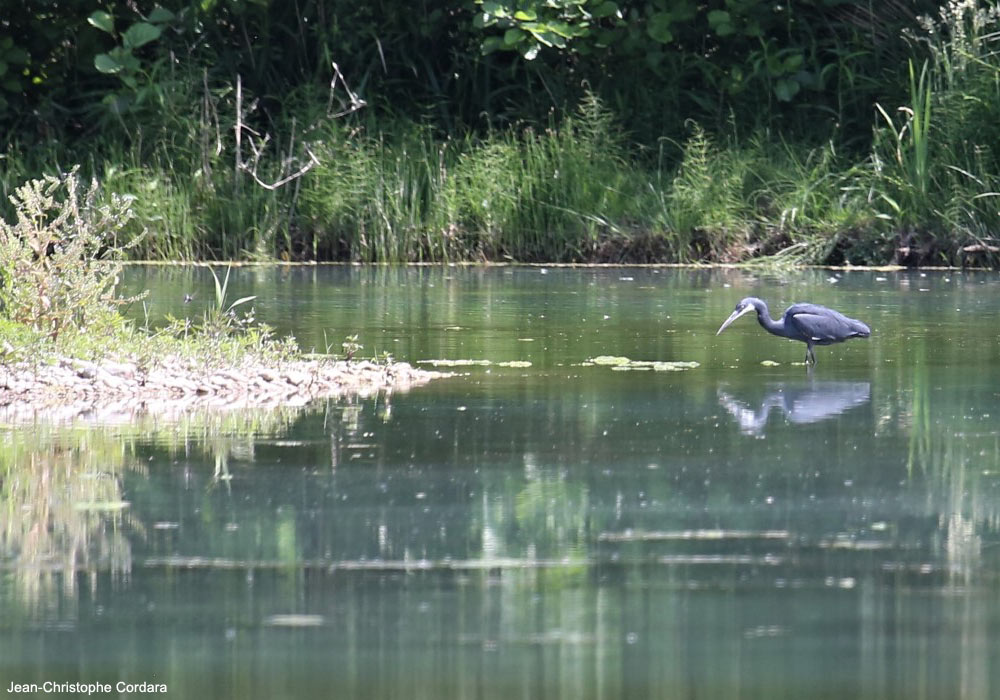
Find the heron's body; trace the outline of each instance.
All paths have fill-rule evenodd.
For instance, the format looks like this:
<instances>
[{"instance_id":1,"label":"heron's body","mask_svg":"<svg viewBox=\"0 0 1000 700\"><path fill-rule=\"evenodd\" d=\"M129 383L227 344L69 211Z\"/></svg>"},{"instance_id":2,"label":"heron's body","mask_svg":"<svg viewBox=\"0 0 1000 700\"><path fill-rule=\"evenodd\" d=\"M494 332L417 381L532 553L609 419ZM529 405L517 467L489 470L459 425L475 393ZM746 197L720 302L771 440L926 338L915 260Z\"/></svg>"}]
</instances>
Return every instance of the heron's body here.
<instances>
[{"instance_id":1,"label":"heron's body","mask_svg":"<svg viewBox=\"0 0 1000 700\"><path fill-rule=\"evenodd\" d=\"M863 322L847 317L836 311L820 305L805 303L797 303L787 308L779 321L772 319L766 303L759 298L747 297L738 303L735 310L720 328L717 335L739 317L752 311L756 311L760 325L769 332L778 336L806 343L807 347L806 362L815 364L816 360L813 345L828 345L845 341L851 338L867 338L870 334L870 328Z\"/></svg>"}]
</instances>

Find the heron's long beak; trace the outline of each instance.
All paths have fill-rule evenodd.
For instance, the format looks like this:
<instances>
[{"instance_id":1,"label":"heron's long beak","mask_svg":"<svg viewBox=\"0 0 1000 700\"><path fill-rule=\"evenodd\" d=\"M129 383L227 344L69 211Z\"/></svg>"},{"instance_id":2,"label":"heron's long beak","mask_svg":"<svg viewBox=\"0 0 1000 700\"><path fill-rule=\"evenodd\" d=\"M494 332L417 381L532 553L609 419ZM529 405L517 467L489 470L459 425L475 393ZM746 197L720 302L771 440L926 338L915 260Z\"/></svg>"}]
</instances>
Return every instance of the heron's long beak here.
<instances>
[{"instance_id":1,"label":"heron's long beak","mask_svg":"<svg viewBox=\"0 0 1000 700\"><path fill-rule=\"evenodd\" d=\"M741 310L739 309L735 310L721 326L717 332L717 335L721 334L725 329L741 316L754 311L754 306L748 305Z\"/></svg>"}]
</instances>

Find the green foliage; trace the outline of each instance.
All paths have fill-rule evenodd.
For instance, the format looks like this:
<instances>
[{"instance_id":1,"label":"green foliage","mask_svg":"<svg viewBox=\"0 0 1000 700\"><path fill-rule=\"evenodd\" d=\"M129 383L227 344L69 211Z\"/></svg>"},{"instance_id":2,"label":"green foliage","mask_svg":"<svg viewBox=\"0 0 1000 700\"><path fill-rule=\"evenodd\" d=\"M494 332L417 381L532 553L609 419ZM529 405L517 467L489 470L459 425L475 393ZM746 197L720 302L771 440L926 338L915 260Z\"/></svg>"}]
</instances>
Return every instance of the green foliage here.
<instances>
[{"instance_id":1,"label":"green foliage","mask_svg":"<svg viewBox=\"0 0 1000 700\"><path fill-rule=\"evenodd\" d=\"M621 139L610 116L595 97L585 100L578 114L542 130L531 128L494 132L481 139L438 142L425 130L411 130L391 143L386 137L345 139L343 133L332 132L324 145L316 175L302 189L300 210L313 237L312 251L355 260L384 261L475 259L493 258L577 260L593 256L605 238L629 226L631 193L643 187L640 180L628 171Z\"/></svg>"},{"instance_id":2,"label":"green foliage","mask_svg":"<svg viewBox=\"0 0 1000 700\"><path fill-rule=\"evenodd\" d=\"M740 227L734 214L742 207L744 183L750 170L748 160L739 157L735 149L727 152L715 149L701 127L696 124L692 126L692 135L684 145L681 164L665 192L662 201L664 222L675 238L672 247L679 260L686 261L692 256L722 259L729 257L729 250L735 242L732 238ZM712 250L695 250L707 244ZM701 237L701 246L695 241Z\"/></svg>"},{"instance_id":3,"label":"green foliage","mask_svg":"<svg viewBox=\"0 0 1000 700\"><path fill-rule=\"evenodd\" d=\"M291 336L276 338L273 327L256 321L253 307L241 315L236 310L254 300L256 295L246 296L230 302L228 298L228 286L232 266L227 266L225 275L221 280L213 267L209 268L214 280L215 303L205 311L200 323L168 316L166 326L152 333L148 327L142 330L149 346L142 351L149 354L152 361L164 357L184 357L193 359L203 365L239 364L248 358L278 364L296 357L299 353L297 344Z\"/></svg>"},{"instance_id":4,"label":"green foliage","mask_svg":"<svg viewBox=\"0 0 1000 700\"><path fill-rule=\"evenodd\" d=\"M496 131L481 139L438 142L419 129L395 142L340 134L326 142L338 150L324 152L316 177L304 184L299 209L312 236L312 249L320 255L367 261L498 259L557 261L741 261L755 256L779 254L798 262L872 262L887 254L883 234L887 227L866 195L874 177L871 168L853 166L838 158L832 143L818 149L775 144L762 134L743 145L733 139L717 141L694 123L689 138L675 149L666 141L655 164L628 148L614 119L596 98L588 98L576 114L543 130L530 128Z\"/></svg>"},{"instance_id":5,"label":"green foliage","mask_svg":"<svg viewBox=\"0 0 1000 700\"><path fill-rule=\"evenodd\" d=\"M179 81L194 90L227 91L239 75L247 89L260 96L256 130L276 115L284 101L300 90L330 84L335 62L352 81L363 83L370 104L432 111L449 120L455 90L465 90L469 98L460 107L478 115L483 97L490 92L470 28L471 12L442 7L416 12L409 4L387 0L371 3L350 3L332 0L306 4L249 0L191 3L180 0L107 0L98 6L85 0L69 0L55 4L32 1L6 6L0 32L0 77L0 128L30 120L29 136L41 139L66 131L73 135L99 127L103 131L125 130L131 139L141 138L135 128L155 119ZM141 116L141 125L124 116Z\"/></svg>"},{"instance_id":6,"label":"green foliage","mask_svg":"<svg viewBox=\"0 0 1000 700\"><path fill-rule=\"evenodd\" d=\"M729 0L699 5L688 0L481 0L420 12L394 0L371 3L179 2L69 2L42 11L35 2L11 5L0 28L0 123L8 140L0 156L0 188L6 194L60 162L78 162L109 191L129 195L134 218L118 231L121 243L138 239L128 254L137 257L376 260L741 260L763 254L805 261L988 261L997 257L1000 222L1000 64L995 56L998 6L971 2L884 4L819 0L777 5L756 0ZM345 77L369 106L344 120L337 89ZM294 178L308 151L320 164ZM934 17L916 22L913 14L929 7Z\"/></svg>"},{"instance_id":7,"label":"green foliage","mask_svg":"<svg viewBox=\"0 0 1000 700\"><path fill-rule=\"evenodd\" d=\"M99 8L83 0L57 3L16 3L6 11L0 41L0 91L1 125L32 124L26 133L39 140L66 132L124 129L131 140L147 137L135 127L154 123L182 82L189 93L203 88L218 95L232 89L237 77L260 101L252 127L261 132L282 119L282 106L298 93L330 83L335 62L378 115L426 120L453 133L463 125L483 129L496 124L524 120L545 124L549 110L572 110L589 85L648 143L663 135L680 137L686 117L714 126L710 118L732 108L753 127L794 119L796 128L815 131L819 113L830 117L822 126L870 118L870 106L894 77L884 67L904 64L907 51L898 36L929 0L879 7L860 0L813 0L778 4L755 0L729 0L701 5L690 0L479 0L417 7L396 0L356 3L334 0L294 3L235 0L189 3L178 0L107 0Z\"/></svg>"},{"instance_id":8,"label":"green foliage","mask_svg":"<svg viewBox=\"0 0 1000 700\"><path fill-rule=\"evenodd\" d=\"M228 287L231 270L231 266L227 266L225 276L221 282L213 267L209 269L213 276L215 296L215 303L205 314L200 330L205 333L216 337L220 337L232 334L237 329L243 330L253 325L254 319L252 310L242 317L237 317L236 308L254 300L256 295L246 296L229 303L228 298Z\"/></svg>"},{"instance_id":9,"label":"green foliage","mask_svg":"<svg viewBox=\"0 0 1000 700\"><path fill-rule=\"evenodd\" d=\"M1000 59L996 52L996 33L1000 23L1000 6L965 1L945 4L935 19L925 18L922 31L911 38L928 49L931 59L917 78L911 67L909 108L913 111L913 130L907 134L904 165L885 169L886 190L895 191L903 203L899 212L890 210L891 215L908 229L900 238L900 246L911 250L910 259L940 260L995 264L1000 257L1000 238L996 233L1000 220L1000 175L1000 121Z\"/></svg>"},{"instance_id":10,"label":"green foliage","mask_svg":"<svg viewBox=\"0 0 1000 700\"><path fill-rule=\"evenodd\" d=\"M535 59L543 47L562 49L569 47L586 50L591 44L578 41L586 38L600 43L597 32L606 32L610 30L601 26L601 20L612 19L611 27L621 22L621 11L617 3L607 0L553 0L524 3L500 2L493 0L476 0L477 10L473 23L476 28L493 28L504 30L501 36L489 36L483 41L482 50L487 54L497 50L516 50L527 60Z\"/></svg>"},{"instance_id":11,"label":"green foliage","mask_svg":"<svg viewBox=\"0 0 1000 700\"><path fill-rule=\"evenodd\" d=\"M187 320L169 319L165 329L136 328L120 314L121 307L139 301L145 294L124 297L115 293L125 254L138 240L120 244L119 235L133 215L131 198L114 195L102 197L95 181L83 192L74 169L61 177L48 176L19 186L11 198L15 213L13 223L0 219L0 358L42 361L48 357L66 355L83 359L121 357L154 362L168 356L193 358L202 363L238 362L249 356L278 362L298 352L293 338L276 339L271 328L255 322L252 311L239 317L236 310L254 299L251 295L231 302L227 299L229 273L221 280L216 276L216 302L198 326Z\"/></svg>"},{"instance_id":12,"label":"green foliage","mask_svg":"<svg viewBox=\"0 0 1000 700\"><path fill-rule=\"evenodd\" d=\"M492 257L508 256L517 259L580 260L596 255L604 240L630 227L632 195L641 188L641 180L628 172L622 136L610 113L595 96L587 96L576 114L543 130L531 129L492 134L481 145L464 152L455 166L451 189L457 220L454 224L483 256Z\"/></svg>"},{"instance_id":13,"label":"green foliage","mask_svg":"<svg viewBox=\"0 0 1000 700\"><path fill-rule=\"evenodd\" d=\"M17 44L11 36L0 35L0 118L4 117L10 106L9 97L19 94L23 88L23 76L18 74L28 62L29 57L25 49Z\"/></svg>"},{"instance_id":14,"label":"green foliage","mask_svg":"<svg viewBox=\"0 0 1000 700\"><path fill-rule=\"evenodd\" d=\"M0 219L0 312L6 320L23 325L40 334L56 340L62 332L86 328L91 331L112 328L118 323L117 307L135 300L119 297L115 293L124 248L116 243L116 234L132 216L129 199L114 195L105 203L98 202L96 181L84 192L80 192L75 170L59 178L51 176L28 182L16 189L11 199L16 215L13 224Z\"/></svg>"},{"instance_id":15,"label":"green foliage","mask_svg":"<svg viewBox=\"0 0 1000 700\"><path fill-rule=\"evenodd\" d=\"M160 39L164 29L177 20L177 15L157 5L147 17L134 21L124 30L116 30L114 17L101 9L87 16L87 23L115 39L115 46L106 52L95 54L92 64L99 73L116 76L122 83L122 90L107 93L102 101L112 109L115 114L123 114L142 104L159 89L155 75L157 67L163 64L163 57L158 57L145 65L136 52L143 47Z\"/></svg>"},{"instance_id":16,"label":"green foliage","mask_svg":"<svg viewBox=\"0 0 1000 700\"><path fill-rule=\"evenodd\" d=\"M905 219L925 217L930 185L929 160L929 146L931 119L931 90L926 62L922 68L918 80L911 61L910 67L911 106L898 108L904 117L902 126L898 126L882 106L876 103L876 108L884 121L885 133L891 138L876 140L876 149L886 141L894 171L887 173L886 181L893 185L892 192L883 192L880 196L905 223L911 223Z\"/></svg>"},{"instance_id":17,"label":"green foliage","mask_svg":"<svg viewBox=\"0 0 1000 700\"><path fill-rule=\"evenodd\" d=\"M859 88L865 84L854 75L879 75L880 54L895 50L887 37L898 35L900 27L912 26L919 7L933 8L933 2L917 3L900 13L897 7L878 12L862 0L814 0L778 4L761 0L734 0L699 5L691 0L646 0L613 2L598 0L476 0L477 11L473 24L484 32L481 47L486 55L498 50L516 51L529 62L557 52L590 58L573 63L573 72L589 74L595 79L611 67L615 80L643 80L638 76L677 85L684 100L708 112L719 106L720 98L751 111L760 106L760 97L771 112L770 100L807 105L814 110L825 110L842 119L845 105L868 107ZM841 84L852 82L852 93L841 92ZM877 33L881 40L873 44L871 35ZM838 98L829 103L827 94Z\"/></svg>"},{"instance_id":18,"label":"green foliage","mask_svg":"<svg viewBox=\"0 0 1000 700\"><path fill-rule=\"evenodd\" d=\"M346 360L352 360L358 352L364 348L358 341L359 336L357 334L353 334L346 337L342 345L343 353Z\"/></svg>"}]
</instances>

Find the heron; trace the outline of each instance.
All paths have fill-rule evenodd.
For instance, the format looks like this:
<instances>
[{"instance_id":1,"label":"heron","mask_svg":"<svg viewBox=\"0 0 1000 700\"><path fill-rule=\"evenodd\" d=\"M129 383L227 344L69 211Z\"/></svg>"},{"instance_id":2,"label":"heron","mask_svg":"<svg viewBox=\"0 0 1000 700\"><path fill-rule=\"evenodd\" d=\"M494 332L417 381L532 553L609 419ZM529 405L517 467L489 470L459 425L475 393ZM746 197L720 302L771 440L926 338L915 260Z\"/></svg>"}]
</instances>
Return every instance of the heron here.
<instances>
[{"instance_id":1,"label":"heron","mask_svg":"<svg viewBox=\"0 0 1000 700\"><path fill-rule=\"evenodd\" d=\"M776 321L771 318L767 304L761 299L754 297L746 297L737 304L734 311L718 330L717 336L737 319L745 314L756 311L760 325L771 334L806 343L807 349L805 364L816 364L813 345L828 345L845 341L851 338L868 338L871 332L869 326L860 321L849 318L834 310L817 304L805 303L794 304L786 309L781 319Z\"/></svg>"}]
</instances>

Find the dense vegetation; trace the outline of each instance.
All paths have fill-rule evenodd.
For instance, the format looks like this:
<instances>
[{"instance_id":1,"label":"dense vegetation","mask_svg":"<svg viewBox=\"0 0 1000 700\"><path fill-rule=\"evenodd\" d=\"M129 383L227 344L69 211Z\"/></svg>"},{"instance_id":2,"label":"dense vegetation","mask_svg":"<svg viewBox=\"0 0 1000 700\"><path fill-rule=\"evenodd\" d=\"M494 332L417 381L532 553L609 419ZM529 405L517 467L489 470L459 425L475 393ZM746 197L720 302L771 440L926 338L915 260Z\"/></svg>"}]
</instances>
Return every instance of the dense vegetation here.
<instances>
[{"instance_id":1,"label":"dense vegetation","mask_svg":"<svg viewBox=\"0 0 1000 700\"><path fill-rule=\"evenodd\" d=\"M237 364L248 359L276 364L299 354L293 337L277 338L269 327L255 322L252 310L246 313L242 307L255 297L246 297L231 302L227 297L229 275L215 276L216 298L199 319L169 317L152 323L147 313L139 325L119 314L121 307L141 302L145 294L125 298L116 291L126 250L140 242L139 237L122 246L115 239L132 217L133 198L112 194L101 203L97 183L81 188L75 168L63 176L32 180L15 189L10 199L15 211L13 224L0 220L0 356L5 366L20 362L34 365L52 363L66 358L128 361L144 366L170 361L193 360L205 366Z\"/></svg>"},{"instance_id":2,"label":"dense vegetation","mask_svg":"<svg viewBox=\"0 0 1000 700\"><path fill-rule=\"evenodd\" d=\"M1000 126L1000 60L995 51L1000 14L997 2L810 0L782 4L752 0L466 0L444 3L236 0L102 2L29 0L7 9L0 22L0 184L6 196L27 179L68 171L74 164L101 182L103 192L132 197L129 254L136 257L358 260L735 261L768 255L791 261L842 263L993 263L999 258Z\"/></svg>"}]
</instances>

